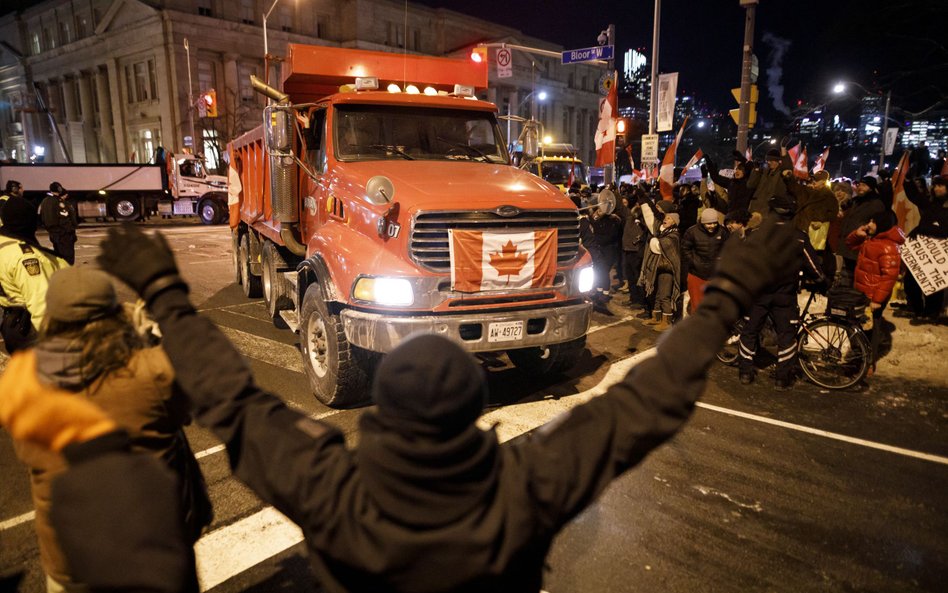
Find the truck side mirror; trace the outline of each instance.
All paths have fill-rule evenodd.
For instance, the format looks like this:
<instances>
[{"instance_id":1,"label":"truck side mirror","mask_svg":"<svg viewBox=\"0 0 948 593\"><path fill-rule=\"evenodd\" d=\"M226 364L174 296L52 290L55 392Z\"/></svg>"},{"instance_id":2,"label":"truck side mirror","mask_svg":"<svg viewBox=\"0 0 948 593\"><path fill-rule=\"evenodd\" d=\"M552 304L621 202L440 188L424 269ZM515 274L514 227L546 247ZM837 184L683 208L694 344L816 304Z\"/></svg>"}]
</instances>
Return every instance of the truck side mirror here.
<instances>
[{"instance_id":1,"label":"truck side mirror","mask_svg":"<svg viewBox=\"0 0 948 593\"><path fill-rule=\"evenodd\" d=\"M369 179L366 185L366 200L375 205L384 205L391 202L394 197L394 185L390 179L382 175L376 175Z\"/></svg>"},{"instance_id":2,"label":"truck side mirror","mask_svg":"<svg viewBox=\"0 0 948 593\"><path fill-rule=\"evenodd\" d=\"M523 155L526 160L532 160L538 156L539 148L538 129L534 126L529 126L524 130L523 141Z\"/></svg>"},{"instance_id":3,"label":"truck side mirror","mask_svg":"<svg viewBox=\"0 0 948 593\"><path fill-rule=\"evenodd\" d=\"M267 151L272 156L291 156L294 145L295 119L295 114L291 108L285 106L271 105L264 109L264 120L265 140Z\"/></svg>"}]
</instances>

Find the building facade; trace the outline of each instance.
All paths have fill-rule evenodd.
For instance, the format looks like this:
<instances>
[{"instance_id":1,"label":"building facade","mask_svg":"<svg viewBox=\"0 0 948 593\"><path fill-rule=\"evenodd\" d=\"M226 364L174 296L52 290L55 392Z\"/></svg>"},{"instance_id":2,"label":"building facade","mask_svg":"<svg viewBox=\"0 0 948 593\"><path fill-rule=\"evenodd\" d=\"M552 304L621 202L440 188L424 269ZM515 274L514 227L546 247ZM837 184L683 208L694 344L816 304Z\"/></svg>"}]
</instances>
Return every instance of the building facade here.
<instances>
[{"instance_id":1,"label":"building facade","mask_svg":"<svg viewBox=\"0 0 948 593\"><path fill-rule=\"evenodd\" d=\"M554 58L513 50L513 77L497 78L496 49L501 42L561 52L562 46L525 36L516 30L454 12L388 0L162 0L49 0L29 9L0 16L0 158L23 162L40 159L49 162L148 162L159 145L173 151L192 145L206 156L211 169L221 165L226 142L259 124L264 100L250 88L249 75L265 76L263 19L267 10L266 32L269 52L274 58L269 79L276 80L279 57L285 55L288 42L465 58L477 44L489 44L490 87L480 95L498 106L499 114L536 115L555 142L572 142L587 159L594 155L593 139L598 120L598 85L605 68L588 65L563 65ZM195 99L211 88L217 92L218 118L204 117L195 107ZM501 127L516 138L520 125L501 122Z\"/></svg>"}]
</instances>

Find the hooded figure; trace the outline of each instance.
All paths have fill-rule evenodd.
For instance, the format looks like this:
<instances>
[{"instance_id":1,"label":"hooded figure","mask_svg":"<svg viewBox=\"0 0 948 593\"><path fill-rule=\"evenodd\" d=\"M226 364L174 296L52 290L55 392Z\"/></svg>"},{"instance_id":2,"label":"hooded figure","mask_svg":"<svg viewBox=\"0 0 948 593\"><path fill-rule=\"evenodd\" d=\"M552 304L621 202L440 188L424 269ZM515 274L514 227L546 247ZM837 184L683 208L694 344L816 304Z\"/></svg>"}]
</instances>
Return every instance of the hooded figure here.
<instances>
[{"instance_id":1,"label":"hooded figure","mask_svg":"<svg viewBox=\"0 0 948 593\"><path fill-rule=\"evenodd\" d=\"M40 383L63 389L89 399L102 409L128 434L132 450L146 453L163 460L178 473L181 505L189 527L187 531L193 543L210 519L210 504L201 474L187 474L185 468L198 468L181 427L190 422L186 398L176 387L170 362L160 347L147 348L119 303L109 275L96 269L66 267L51 276L46 297L46 315L39 338L32 351L36 362L35 373ZM36 516L34 525L39 545L41 564L49 579L68 590L80 585L61 551L51 520L51 495L53 480L67 468L63 457L26 441L14 441L17 456L30 468L30 484ZM201 509L195 507L196 499L200 499Z\"/></svg>"}]
</instances>

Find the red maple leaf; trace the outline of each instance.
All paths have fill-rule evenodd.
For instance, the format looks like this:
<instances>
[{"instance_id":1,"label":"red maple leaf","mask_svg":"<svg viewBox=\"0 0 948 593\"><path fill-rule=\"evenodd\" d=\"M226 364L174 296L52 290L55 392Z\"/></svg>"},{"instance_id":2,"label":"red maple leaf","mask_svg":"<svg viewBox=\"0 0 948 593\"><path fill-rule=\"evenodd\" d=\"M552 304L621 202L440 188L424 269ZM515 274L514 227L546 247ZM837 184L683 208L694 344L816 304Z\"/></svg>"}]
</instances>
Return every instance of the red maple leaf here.
<instances>
[{"instance_id":1,"label":"red maple leaf","mask_svg":"<svg viewBox=\"0 0 948 593\"><path fill-rule=\"evenodd\" d=\"M518 254L516 245L514 245L510 239L506 244L503 245L500 253L489 253L490 265L497 270L499 276L507 276L507 282L509 283L512 276L518 275L527 262L529 256L525 253Z\"/></svg>"}]
</instances>

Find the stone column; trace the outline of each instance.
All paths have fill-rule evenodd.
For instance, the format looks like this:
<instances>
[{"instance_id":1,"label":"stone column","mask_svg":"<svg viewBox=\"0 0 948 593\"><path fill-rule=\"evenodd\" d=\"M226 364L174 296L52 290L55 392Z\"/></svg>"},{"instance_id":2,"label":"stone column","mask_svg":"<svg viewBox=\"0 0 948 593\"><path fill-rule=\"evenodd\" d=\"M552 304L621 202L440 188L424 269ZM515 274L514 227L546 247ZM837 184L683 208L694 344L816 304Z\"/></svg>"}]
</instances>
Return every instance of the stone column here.
<instances>
[{"instance_id":1,"label":"stone column","mask_svg":"<svg viewBox=\"0 0 948 593\"><path fill-rule=\"evenodd\" d=\"M64 122L60 129L65 143L70 153L72 162L85 163L85 147L82 139L78 100L75 79L70 77L64 77L62 81Z\"/></svg>"},{"instance_id":2,"label":"stone column","mask_svg":"<svg viewBox=\"0 0 948 593\"><path fill-rule=\"evenodd\" d=\"M107 63L108 84L109 92L109 104L111 111L113 125L116 160L123 163L128 159L124 118L124 104L119 66L117 60L111 58Z\"/></svg>"},{"instance_id":3,"label":"stone column","mask_svg":"<svg viewBox=\"0 0 948 593\"><path fill-rule=\"evenodd\" d=\"M79 94L81 109L82 133L85 152L86 162L95 163L99 162L99 154L95 129L96 119L91 80L89 75L84 73L79 73L77 77L79 88Z\"/></svg>"},{"instance_id":4,"label":"stone column","mask_svg":"<svg viewBox=\"0 0 948 593\"><path fill-rule=\"evenodd\" d=\"M96 95L99 109L99 144L101 160L105 162L118 162L116 157L115 136L113 128L112 109L112 101L110 95L107 71L97 68L95 74Z\"/></svg>"},{"instance_id":5,"label":"stone column","mask_svg":"<svg viewBox=\"0 0 948 593\"><path fill-rule=\"evenodd\" d=\"M240 86L238 65L237 60L239 56L236 54L229 53L224 55L223 74L223 88L217 89L218 102L225 106L225 112L219 116L223 117L234 118L239 110L241 100L240 93Z\"/></svg>"}]
</instances>

